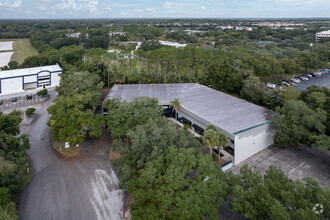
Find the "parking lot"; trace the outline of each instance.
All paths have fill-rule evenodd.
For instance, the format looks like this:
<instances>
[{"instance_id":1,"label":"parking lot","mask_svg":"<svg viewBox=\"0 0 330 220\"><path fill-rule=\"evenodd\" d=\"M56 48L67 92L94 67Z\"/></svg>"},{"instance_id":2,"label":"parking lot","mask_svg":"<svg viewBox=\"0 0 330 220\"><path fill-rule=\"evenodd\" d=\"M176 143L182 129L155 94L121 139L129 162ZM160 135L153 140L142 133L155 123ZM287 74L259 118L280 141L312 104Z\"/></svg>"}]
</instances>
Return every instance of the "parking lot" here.
<instances>
[{"instance_id":1,"label":"parking lot","mask_svg":"<svg viewBox=\"0 0 330 220\"><path fill-rule=\"evenodd\" d=\"M0 104L0 111L4 111L12 109L14 109L30 105L32 105L36 104L40 102L40 97L35 94L34 94L30 100L27 99L26 95L18 97L9 98L5 99L2 99L3 102L1 106ZM11 100L14 98L18 99L15 101Z\"/></svg>"},{"instance_id":2,"label":"parking lot","mask_svg":"<svg viewBox=\"0 0 330 220\"><path fill-rule=\"evenodd\" d=\"M294 86L299 90L297 91L302 91L307 89L309 86L314 85L323 86L329 88L330 88L330 73L326 73L316 77L311 78L307 81L302 81Z\"/></svg>"},{"instance_id":3,"label":"parking lot","mask_svg":"<svg viewBox=\"0 0 330 220\"><path fill-rule=\"evenodd\" d=\"M302 179L306 177L311 177L315 179L319 182L321 186L325 186L330 187L330 175L329 171L330 167L330 156L317 150L307 149L300 149L292 147L276 146L270 146L251 157L239 164L235 166L230 170L235 173L239 173L240 168L246 163L251 168L255 167L262 173L260 174L265 174L266 169L271 165L279 167L283 170L285 174L289 176L293 180Z\"/></svg>"}]
</instances>

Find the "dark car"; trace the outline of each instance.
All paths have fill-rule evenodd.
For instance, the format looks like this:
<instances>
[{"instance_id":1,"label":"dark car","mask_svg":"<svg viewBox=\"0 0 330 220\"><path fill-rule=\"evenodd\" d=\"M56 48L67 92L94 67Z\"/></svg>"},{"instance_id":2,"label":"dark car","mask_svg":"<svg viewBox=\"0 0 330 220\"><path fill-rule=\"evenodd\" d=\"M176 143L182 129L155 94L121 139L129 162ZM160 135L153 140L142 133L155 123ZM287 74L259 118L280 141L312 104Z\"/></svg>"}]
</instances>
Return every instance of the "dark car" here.
<instances>
[{"instance_id":1,"label":"dark car","mask_svg":"<svg viewBox=\"0 0 330 220\"><path fill-rule=\"evenodd\" d=\"M3 100L0 100L0 105L4 104L3 103Z\"/></svg>"},{"instance_id":2,"label":"dark car","mask_svg":"<svg viewBox=\"0 0 330 220\"><path fill-rule=\"evenodd\" d=\"M28 93L30 94L26 94L26 98L27 100L31 100L32 98L32 94Z\"/></svg>"},{"instance_id":3,"label":"dark car","mask_svg":"<svg viewBox=\"0 0 330 220\"><path fill-rule=\"evenodd\" d=\"M17 97L15 97L11 99L12 102L16 102L18 100Z\"/></svg>"}]
</instances>

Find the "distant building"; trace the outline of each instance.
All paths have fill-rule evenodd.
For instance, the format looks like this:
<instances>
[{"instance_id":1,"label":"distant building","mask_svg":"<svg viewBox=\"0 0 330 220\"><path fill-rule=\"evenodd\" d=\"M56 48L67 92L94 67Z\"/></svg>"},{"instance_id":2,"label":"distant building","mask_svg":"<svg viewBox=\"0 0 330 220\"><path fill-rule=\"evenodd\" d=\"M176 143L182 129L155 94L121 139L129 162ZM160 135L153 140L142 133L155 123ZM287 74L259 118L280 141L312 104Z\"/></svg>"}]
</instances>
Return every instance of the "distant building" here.
<instances>
[{"instance_id":1,"label":"distant building","mask_svg":"<svg viewBox=\"0 0 330 220\"><path fill-rule=\"evenodd\" d=\"M69 37L75 38L79 38L81 34L82 33L79 32L75 33L67 33L66 36Z\"/></svg>"},{"instance_id":2,"label":"distant building","mask_svg":"<svg viewBox=\"0 0 330 220\"><path fill-rule=\"evenodd\" d=\"M0 95L18 93L30 89L45 88L58 86L60 82L60 76L62 73L62 68L57 64L55 65L29 68L12 70L0 71Z\"/></svg>"},{"instance_id":3,"label":"distant building","mask_svg":"<svg viewBox=\"0 0 330 220\"><path fill-rule=\"evenodd\" d=\"M127 33L125 32L117 32L119 31L115 32L111 32L111 30L109 34L110 37L115 36L119 36L117 35L122 36L126 36Z\"/></svg>"},{"instance_id":4,"label":"distant building","mask_svg":"<svg viewBox=\"0 0 330 220\"><path fill-rule=\"evenodd\" d=\"M187 124L193 128L196 133L202 134L204 130L208 125L212 124L216 126L218 130L224 132L227 136L229 140L227 150L228 154L232 161L232 165L235 165L273 144L273 138L274 130L271 121L274 114L272 111L213 89L206 86L195 83L181 83L177 84L143 84L121 85L114 85L111 90L107 98L113 98L120 97L122 100L129 101L136 97L144 97L157 98L160 104L165 108L164 113L168 108L174 98L178 98L182 102L177 113L178 118L183 124Z\"/></svg>"},{"instance_id":5,"label":"distant building","mask_svg":"<svg viewBox=\"0 0 330 220\"><path fill-rule=\"evenodd\" d=\"M316 41L318 41L325 38L330 38L330 30L326 31L318 32L315 34Z\"/></svg>"},{"instance_id":6,"label":"distant building","mask_svg":"<svg viewBox=\"0 0 330 220\"><path fill-rule=\"evenodd\" d=\"M186 44L181 44L176 42L164 41L160 40L159 42L163 45L169 46L173 46L177 48L182 47L184 47L188 45Z\"/></svg>"},{"instance_id":7,"label":"distant building","mask_svg":"<svg viewBox=\"0 0 330 220\"><path fill-rule=\"evenodd\" d=\"M183 30L188 34L192 34L201 33L205 33L205 31L195 30Z\"/></svg>"},{"instance_id":8,"label":"distant building","mask_svg":"<svg viewBox=\"0 0 330 220\"><path fill-rule=\"evenodd\" d=\"M236 25L235 30L239 30L239 31L243 30L252 31L252 27L241 26L237 26Z\"/></svg>"},{"instance_id":9,"label":"distant building","mask_svg":"<svg viewBox=\"0 0 330 220\"><path fill-rule=\"evenodd\" d=\"M227 30L231 30L235 28L233 27L229 25L230 26L217 26L217 28L224 30L229 29Z\"/></svg>"}]
</instances>

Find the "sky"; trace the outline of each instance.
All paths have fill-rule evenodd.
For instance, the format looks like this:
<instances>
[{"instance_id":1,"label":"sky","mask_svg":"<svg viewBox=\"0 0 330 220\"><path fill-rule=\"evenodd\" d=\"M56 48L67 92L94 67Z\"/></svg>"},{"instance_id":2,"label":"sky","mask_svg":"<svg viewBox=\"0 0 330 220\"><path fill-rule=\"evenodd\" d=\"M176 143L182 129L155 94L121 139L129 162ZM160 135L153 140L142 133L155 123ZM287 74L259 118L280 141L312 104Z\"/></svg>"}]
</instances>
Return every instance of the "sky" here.
<instances>
[{"instance_id":1,"label":"sky","mask_svg":"<svg viewBox=\"0 0 330 220\"><path fill-rule=\"evenodd\" d=\"M54 19L77 18L316 18L330 18L330 0L179 0L89 0L0 0L0 19Z\"/></svg>"}]
</instances>

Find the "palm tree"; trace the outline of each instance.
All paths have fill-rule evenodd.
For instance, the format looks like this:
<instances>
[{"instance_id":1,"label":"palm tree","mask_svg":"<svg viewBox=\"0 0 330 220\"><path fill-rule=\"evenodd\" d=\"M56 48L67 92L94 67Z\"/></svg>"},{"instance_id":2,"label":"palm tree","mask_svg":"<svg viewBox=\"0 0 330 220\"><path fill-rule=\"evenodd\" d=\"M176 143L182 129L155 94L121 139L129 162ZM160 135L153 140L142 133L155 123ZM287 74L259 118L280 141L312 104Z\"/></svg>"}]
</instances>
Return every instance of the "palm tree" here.
<instances>
[{"instance_id":1,"label":"palm tree","mask_svg":"<svg viewBox=\"0 0 330 220\"><path fill-rule=\"evenodd\" d=\"M228 143L228 139L226 135L222 132L219 132L218 135L219 142L219 146L218 157L220 162L220 149L224 148L222 147L227 147Z\"/></svg>"},{"instance_id":2,"label":"palm tree","mask_svg":"<svg viewBox=\"0 0 330 220\"><path fill-rule=\"evenodd\" d=\"M219 145L219 136L218 131L213 129L214 128L209 128L209 126L205 129L204 134L202 137L202 143L210 149L210 156L212 157L213 152L213 148L218 145Z\"/></svg>"},{"instance_id":3,"label":"palm tree","mask_svg":"<svg viewBox=\"0 0 330 220\"><path fill-rule=\"evenodd\" d=\"M171 103L170 107L173 107L175 110L175 118L177 122L177 113L178 107L181 107L181 103L183 102L179 101L179 98L173 98L175 99L171 101Z\"/></svg>"}]
</instances>

